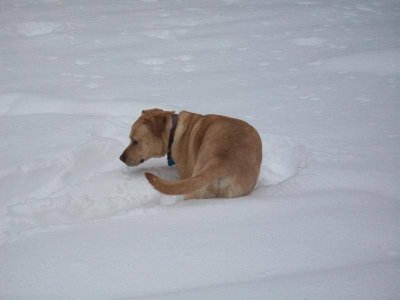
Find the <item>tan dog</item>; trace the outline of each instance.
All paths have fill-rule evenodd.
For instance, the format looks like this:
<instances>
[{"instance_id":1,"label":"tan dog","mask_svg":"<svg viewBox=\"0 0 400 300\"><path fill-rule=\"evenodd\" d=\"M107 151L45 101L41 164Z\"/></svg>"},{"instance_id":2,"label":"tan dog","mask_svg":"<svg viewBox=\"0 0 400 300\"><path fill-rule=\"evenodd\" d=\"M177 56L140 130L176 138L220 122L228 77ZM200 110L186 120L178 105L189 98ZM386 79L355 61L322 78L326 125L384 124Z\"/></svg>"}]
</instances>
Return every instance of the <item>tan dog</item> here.
<instances>
[{"instance_id":1,"label":"tan dog","mask_svg":"<svg viewBox=\"0 0 400 300\"><path fill-rule=\"evenodd\" d=\"M262 157L262 145L260 137L256 130L246 122L240 120L218 115L203 115L182 111L177 115L170 111L164 111L160 109L144 110L138 120L133 124L130 134L131 143L122 154L120 159L129 166L135 166L152 157L161 157L168 154L169 159L173 159L176 164L181 180L175 181L167 181L151 173L145 173L146 179L160 192L171 195L184 195L184 199L226 197L237 197L249 194L256 184L259 174Z\"/></svg>"}]
</instances>

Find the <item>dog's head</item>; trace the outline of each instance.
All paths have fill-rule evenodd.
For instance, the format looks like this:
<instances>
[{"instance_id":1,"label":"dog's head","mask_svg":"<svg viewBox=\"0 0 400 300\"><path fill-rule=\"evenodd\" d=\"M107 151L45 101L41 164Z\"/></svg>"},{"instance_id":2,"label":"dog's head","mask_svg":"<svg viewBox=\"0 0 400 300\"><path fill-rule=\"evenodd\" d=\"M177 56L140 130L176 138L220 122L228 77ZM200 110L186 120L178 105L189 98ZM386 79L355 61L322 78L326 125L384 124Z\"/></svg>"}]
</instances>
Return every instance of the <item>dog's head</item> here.
<instances>
[{"instance_id":1,"label":"dog's head","mask_svg":"<svg viewBox=\"0 0 400 300\"><path fill-rule=\"evenodd\" d=\"M138 119L132 126L129 137L130 139L130 143L120 157L120 160L129 166L136 166L148 159L154 157L162 157L167 153L169 132L167 132L167 125L169 120L174 112L168 111L164 111L160 109L152 109L148 110L143 110L141 115Z\"/></svg>"}]
</instances>

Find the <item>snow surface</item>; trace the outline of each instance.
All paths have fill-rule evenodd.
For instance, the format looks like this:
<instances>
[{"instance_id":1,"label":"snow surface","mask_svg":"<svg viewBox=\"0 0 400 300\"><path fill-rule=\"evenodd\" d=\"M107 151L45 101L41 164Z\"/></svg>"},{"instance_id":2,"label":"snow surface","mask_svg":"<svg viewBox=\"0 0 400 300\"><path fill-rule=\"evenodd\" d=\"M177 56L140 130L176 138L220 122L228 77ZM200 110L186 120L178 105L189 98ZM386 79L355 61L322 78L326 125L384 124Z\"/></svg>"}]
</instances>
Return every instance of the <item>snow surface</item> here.
<instances>
[{"instance_id":1,"label":"snow surface","mask_svg":"<svg viewBox=\"0 0 400 300\"><path fill-rule=\"evenodd\" d=\"M0 3L0 299L400 299L400 279L400 3L396 1L308 1L172 0L114 1L8 0ZM127 144L130 126L142 109L153 107L228 115L246 120L255 126L262 136L264 156L259 183L251 195L237 199L188 201L160 194L150 187L142 174L148 170L169 178L177 178L176 170L166 166L166 159L154 159L136 168L127 168L117 159Z\"/></svg>"}]
</instances>

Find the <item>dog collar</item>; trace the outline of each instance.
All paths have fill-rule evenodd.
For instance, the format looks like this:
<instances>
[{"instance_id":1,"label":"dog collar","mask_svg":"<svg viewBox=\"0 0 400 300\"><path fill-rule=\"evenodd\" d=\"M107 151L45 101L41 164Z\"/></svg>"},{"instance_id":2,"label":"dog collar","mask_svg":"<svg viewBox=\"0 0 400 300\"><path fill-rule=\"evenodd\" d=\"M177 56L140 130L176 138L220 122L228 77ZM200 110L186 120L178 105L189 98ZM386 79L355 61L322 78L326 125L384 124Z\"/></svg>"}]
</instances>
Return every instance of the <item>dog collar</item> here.
<instances>
[{"instance_id":1,"label":"dog collar","mask_svg":"<svg viewBox=\"0 0 400 300\"><path fill-rule=\"evenodd\" d=\"M177 114L173 114L172 117L172 126L170 130L170 133L168 143L168 151L167 156L168 166L172 166L176 164L175 163L172 157L172 145L174 140L174 136L178 121L178 116Z\"/></svg>"}]
</instances>

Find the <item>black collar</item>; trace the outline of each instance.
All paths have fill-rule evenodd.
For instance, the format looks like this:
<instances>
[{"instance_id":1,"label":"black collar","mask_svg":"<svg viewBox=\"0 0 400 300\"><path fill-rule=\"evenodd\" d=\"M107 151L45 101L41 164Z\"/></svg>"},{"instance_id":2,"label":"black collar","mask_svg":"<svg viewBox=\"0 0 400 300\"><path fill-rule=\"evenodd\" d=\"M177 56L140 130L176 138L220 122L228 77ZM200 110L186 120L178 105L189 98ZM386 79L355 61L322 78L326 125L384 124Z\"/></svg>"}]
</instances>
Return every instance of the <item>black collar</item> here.
<instances>
[{"instance_id":1,"label":"black collar","mask_svg":"<svg viewBox=\"0 0 400 300\"><path fill-rule=\"evenodd\" d=\"M170 130L170 133L168 143L168 152L167 154L168 166L172 166L176 164L175 163L172 157L172 145L174 140L174 136L178 121L178 116L177 114L173 114L172 117L172 126Z\"/></svg>"}]
</instances>

